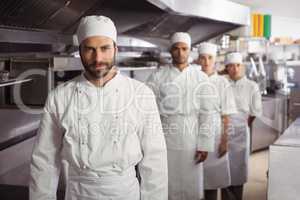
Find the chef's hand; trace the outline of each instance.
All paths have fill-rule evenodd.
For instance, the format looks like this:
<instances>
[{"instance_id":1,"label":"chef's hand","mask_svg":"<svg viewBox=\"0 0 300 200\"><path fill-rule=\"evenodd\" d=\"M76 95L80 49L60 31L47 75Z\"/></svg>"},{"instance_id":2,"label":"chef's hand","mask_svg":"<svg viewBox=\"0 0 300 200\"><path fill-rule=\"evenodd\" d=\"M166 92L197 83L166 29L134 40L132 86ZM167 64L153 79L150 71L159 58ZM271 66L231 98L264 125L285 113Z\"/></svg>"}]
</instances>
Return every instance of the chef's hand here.
<instances>
[{"instance_id":1,"label":"chef's hand","mask_svg":"<svg viewBox=\"0 0 300 200\"><path fill-rule=\"evenodd\" d=\"M227 152L228 150L228 132L229 120L230 120L228 116L229 115L222 115L222 119L223 129L224 130L221 136L220 145L219 143L218 152L218 157L220 158L224 156Z\"/></svg>"},{"instance_id":2,"label":"chef's hand","mask_svg":"<svg viewBox=\"0 0 300 200\"><path fill-rule=\"evenodd\" d=\"M228 145L227 138L226 136L222 136L221 139L218 150L218 157L220 158L226 154L228 150Z\"/></svg>"},{"instance_id":3,"label":"chef's hand","mask_svg":"<svg viewBox=\"0 0 300 200\"><path fill-rule=\"evenodd\" d=\"M206 160L208 153L209 152L203 151L196 151L195 156L195 160L197 165L198 164Z\"/></svg>"}]
</instances>

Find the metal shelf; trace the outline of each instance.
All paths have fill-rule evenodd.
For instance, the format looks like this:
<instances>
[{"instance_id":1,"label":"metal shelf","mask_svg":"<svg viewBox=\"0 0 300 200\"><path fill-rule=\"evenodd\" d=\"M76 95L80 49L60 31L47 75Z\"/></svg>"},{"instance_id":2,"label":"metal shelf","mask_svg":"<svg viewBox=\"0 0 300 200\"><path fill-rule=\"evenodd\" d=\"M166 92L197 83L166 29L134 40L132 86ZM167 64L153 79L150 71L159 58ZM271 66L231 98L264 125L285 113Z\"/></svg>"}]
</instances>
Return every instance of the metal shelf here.
<instances>
[{"instance_id":1,"label":"metal shelf","mask_svg":"<svg viewBox=\"0 0 300 200\"><path fill-rule=\"evenodd\" d=\"M119 67L117 68L121 71L138 71L142 70L155 69L158 67L156 66L152 66L150 67Z\"/></svg>"},{"instance_id":2,"label":"metal shelf","mask_svg":"<svg viewBox=\"0 0 300 200\"><path fill-rule=\"evenodd\" d=\"M31 81L33 79L25 79L21 80L15 79L12 79L8 80L4 82L0 82L0 87L9 86L10 85L21 84L22 83Z\"/></svg>"},{"instance_id":3,"label":"metal shelf","mask_svg":"<svg viewBox=\"0 0 300 200\"><path fill-rule=\"evenodd\" d=\"M120 71L138 71L142 70L155 69L157 68L157 66L143 67L127 67L117 66ZM56 68L51 68L52 71L73 71L84 70L84 68L82 67L54 67Z\"/></svg>"}]
</instances>

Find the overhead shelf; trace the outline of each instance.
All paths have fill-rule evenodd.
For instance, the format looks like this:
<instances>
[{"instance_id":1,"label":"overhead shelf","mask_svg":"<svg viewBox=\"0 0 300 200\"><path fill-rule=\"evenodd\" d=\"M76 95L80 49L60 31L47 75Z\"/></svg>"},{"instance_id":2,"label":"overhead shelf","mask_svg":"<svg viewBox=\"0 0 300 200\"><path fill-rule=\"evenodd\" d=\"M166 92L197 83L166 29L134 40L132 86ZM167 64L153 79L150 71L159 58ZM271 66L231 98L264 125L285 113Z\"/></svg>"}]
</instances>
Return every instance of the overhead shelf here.
<instances>
[{"instance_id":1,"label":"overhead shelf","mask_svg":"<svg viewBox=\"0 0 300 200\"><path fill-rule=\"evenodd\" d=\"M117 68L121 71L133 71L146 70L153 69L157 69L157 66L151 66L149 67L119 67Z\"/></svg>"},{"instance_id":2,"label":"overhead shelf","mask_svg":"<svg viewBox=\"0 0 300 200\"><path fill-rule=\"evenodd\" d=\"M0 82L0 87L9 86L9 85L22 84L22 83L31 81L33 79L25 79L21 80L15 79L10 79L4 82Z\"/></svg>"}]
</instances>

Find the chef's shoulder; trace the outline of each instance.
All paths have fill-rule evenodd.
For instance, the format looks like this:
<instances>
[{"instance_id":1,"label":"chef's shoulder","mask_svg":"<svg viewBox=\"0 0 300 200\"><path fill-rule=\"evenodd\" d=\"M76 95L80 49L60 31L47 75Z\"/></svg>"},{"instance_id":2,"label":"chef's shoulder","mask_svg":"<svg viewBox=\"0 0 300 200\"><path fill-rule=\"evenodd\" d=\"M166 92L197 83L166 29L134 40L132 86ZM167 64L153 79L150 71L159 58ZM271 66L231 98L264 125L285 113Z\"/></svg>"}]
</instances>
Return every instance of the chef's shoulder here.
<instances>
[{"instance_id":1,"label":"chef's shoulder","mask_svg":"<svg viewBox=\"0 0 300 200\"><path fill-rule=\"evenodd\" d=\"M201 70L201 66L196 64L192 64L184 70L183 73L185 73L188 79L190 79L190 81L194 81L199 82L204 81L208 81L208 77L206 73L205 73Z\"/></svg>"},{"instance_id":2,"label":"chef's shoulder","mask_svg":"<svg viewBox=\"0 0 300 200\"><path fill-rule=\"evenodd\" d=\"M228 84L229 82L229 78L225 77L227 76L221 75L217 75L217 77L220 82Z\"/></svg>"},{"instance_id":3,"label":"chef's shoulder","mask_svg":"<svg viewBox=\"0 0 300 200\"><path fill-rule=\"evenodd\" d=\"M128 85L123 89L126 90L126 88L130 90L132 90L127 93L141 98L144 97L140 95L148 95L149 98L149 95L154 97L153 91L151 90L149 86L148 86L144 83L135 79L129 78L131 77L123 76L122 75L123 82L122 86ZM134 93L131 93L132 92Z\"/></svg>"},{"instance_id":4,"label":"chef's shoulder","mask_svg":"<svg viewBox=\"0 0 300 200\"><path fill-rule=\"evenodd\" d=\"M171 66L169 65L163 65L153 71L152 74L151 74L149 79L151 79L151 81L156 81L163 80L165 76L167 76L170 72L170 70Z\"/></svg>"},{"instance_id":5,"label":"chef's shoulder","mask_svg":"<svg viewBox=\"0 0 300 200\"><path fill-rule=\"evenodd\" d=\"M68 81L62 83L57 86L55 86L57 87L50 92L54 94L54 95L59 97L62 96L68 95L68 94L73 92L77 87L76 86L79 81L80 81L81 77L81 76L82 75L78 76Z\"/></svg>"},{"instance_id":6,"label":"chef's shoulder","mask_svg":"<svg viewBox=\"0 0 300 200\"><path fill-rule=\"evenodd\" d=\"M73 92L75 91L77 87L76 86L79 80L80 80L80 76L78 76L73 79L66 82L62 83L55 88L51 90L48 94L47 100L47 104L55 105L60 107L65 105L69 101L72 96Z\"/></svg>"},{"instance_id":7,"label":"chef's shoulder","mask_svg":"<svg viewBox=\"0 0 300 200\"><path fill-rule=\"evenodd\" d=\"M245 82L247 85L247 89L248 87L249 91L259 91L259 87L257 83L254 81L247 78L246 77Z\"/></svg>"},{"instance_id":8,"label":"chef's shoulder","mask_svg":"<svg viewBox=\"0 0 300 200\"><path fill-rule=\"evenodd\" d=\"M227 87L231 86L230 82L228 78L225 77L227 76L220 75L216 75L216 82L218 85L218 87L223 88L227 88Z\"/></svg>"}]
</instances>

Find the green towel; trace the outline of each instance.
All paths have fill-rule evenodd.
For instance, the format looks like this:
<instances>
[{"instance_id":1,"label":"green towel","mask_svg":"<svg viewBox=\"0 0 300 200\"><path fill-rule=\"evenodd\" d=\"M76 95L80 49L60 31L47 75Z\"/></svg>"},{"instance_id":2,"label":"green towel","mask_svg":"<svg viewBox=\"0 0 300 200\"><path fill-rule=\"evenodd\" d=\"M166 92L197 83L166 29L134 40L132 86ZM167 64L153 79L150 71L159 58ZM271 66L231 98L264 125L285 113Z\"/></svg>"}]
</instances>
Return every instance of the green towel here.
<instances>
[{"instance_id":1,"label":"green towel","mask_svg":"<svg viewBox=\"0 0 300 200\"><path fill-rule=\"evenodd\" d=\"M263 36L268 39L271 37L271 15L264 15L264 34Z\"/></svg>"}]
</instances>

